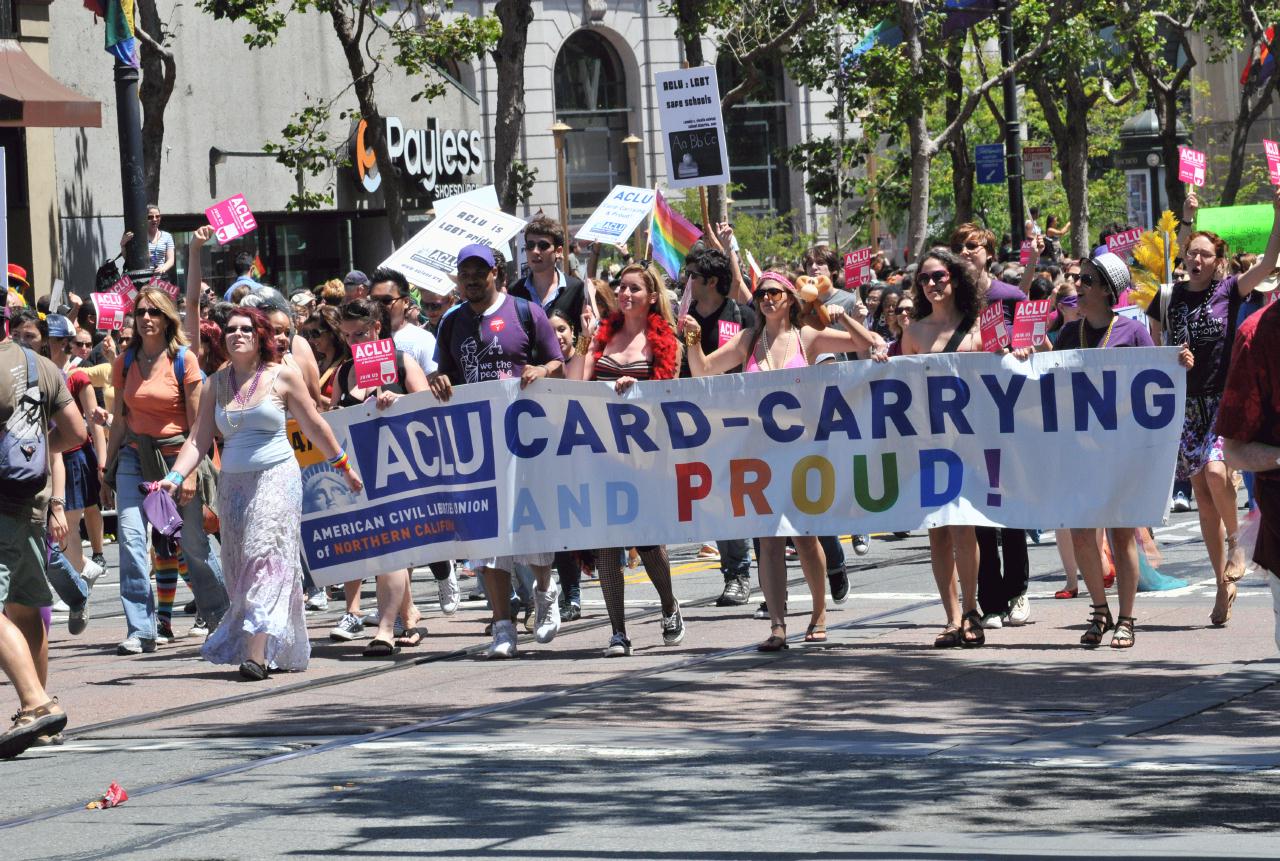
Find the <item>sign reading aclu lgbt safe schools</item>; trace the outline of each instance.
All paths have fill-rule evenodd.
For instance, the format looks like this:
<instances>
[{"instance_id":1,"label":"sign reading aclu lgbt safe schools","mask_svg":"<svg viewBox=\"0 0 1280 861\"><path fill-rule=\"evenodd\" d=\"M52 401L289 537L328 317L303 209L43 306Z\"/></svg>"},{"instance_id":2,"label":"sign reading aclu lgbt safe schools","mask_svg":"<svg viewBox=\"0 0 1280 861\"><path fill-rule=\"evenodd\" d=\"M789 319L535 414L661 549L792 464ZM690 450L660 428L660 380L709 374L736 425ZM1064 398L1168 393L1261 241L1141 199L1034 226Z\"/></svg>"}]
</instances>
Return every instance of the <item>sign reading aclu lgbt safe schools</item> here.
<instances>
[{"instance_id":1,"label":"sign reading aclu lgbt safe schools","mask_svg":"<svg viewBox=\"0 0 1280 861\"><path fill-rule=\"evenodd\" d=\"M303 545L315 582L326 584L431 561L588 547L691 542L714 538L889 531L962 524L1041 528L1149 525L1160 522L1165 512L1183 414L1185 376L1171 347L1038 354L1025 363L988 353L899 357L886 364L840 363L803 369L638 384L621 397L608 384L539 380L522 393L516 380L462 386L442 405L428 392L404 397L382 412L367 404L324 414L365 480L362 494L350 494L322 458L304 464Z\"/></svg>"},{"instance_id":2,"label":"sign reading aclu lgbt safe schools","mask_svg":"<svg viewBox=\"0 0 1280 861\"><path fill-rule=\"evenodd\" d=\"M413 284L438 295L446 295L456 287L451 276L457 272L457 254L466 245L480 243L496 248L502 248L524 228L526 222L518 217L466 200L462 200L447 211L439 215L382 263L381 267L398 270Z\"/></svg>"},{"instance_id":3,"label":"sign reading aclu lgbt safe schools","mask_svg":"<svg viewBox=\"0 0 1280 861\"><path fill-rule=\"evenodd\" d=\"M727 184L729 180L729 163L715 67L704 66L693 69L683 69L655 74L660 120L664 135L668 188L678 188Z\"/></svg>"}]
</instances>

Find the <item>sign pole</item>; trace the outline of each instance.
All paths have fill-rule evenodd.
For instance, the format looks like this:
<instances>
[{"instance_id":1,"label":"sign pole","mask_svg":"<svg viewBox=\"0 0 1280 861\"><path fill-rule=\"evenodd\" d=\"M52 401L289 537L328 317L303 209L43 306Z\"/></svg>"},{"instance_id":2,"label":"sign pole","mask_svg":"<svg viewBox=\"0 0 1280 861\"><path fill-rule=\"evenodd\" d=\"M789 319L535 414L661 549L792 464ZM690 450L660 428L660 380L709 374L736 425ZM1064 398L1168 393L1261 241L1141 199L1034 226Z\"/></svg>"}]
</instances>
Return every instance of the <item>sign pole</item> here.
<instances>
[{"instance_id":1,"label":"sign pole","mask_svg":"<svg viewBox=\"0 0 1280 861\"><path fill-rule=\"evenodd\" d=\"M127 230L133 232L133 239L126 248L126 269L131 278L140 286L148 282L153 271L148 250L146 213L147 209L138 89L140 76L140 70L118 59L114 68L122 190L123 213Z\"/></svg>"},{"instance_id":2,"label":"sign pole","mask_svg":"<svg viewBox=\"0 0 1280 861\"><path fill-rule=\"evenodd\" d=\"M1013 247L1019 247L1025 238L1025 218L1023 200L1023 171L1015 76L1009 73L1003 82L1003 103L1005 115L1005 141L1007 165L1007 187L1009 202L1010 232ZM1001 61L1006 68L1014 62L1014 44L1012 18L1013 0L1000 0L999 18Z\"/></svg>"}]
</instances>

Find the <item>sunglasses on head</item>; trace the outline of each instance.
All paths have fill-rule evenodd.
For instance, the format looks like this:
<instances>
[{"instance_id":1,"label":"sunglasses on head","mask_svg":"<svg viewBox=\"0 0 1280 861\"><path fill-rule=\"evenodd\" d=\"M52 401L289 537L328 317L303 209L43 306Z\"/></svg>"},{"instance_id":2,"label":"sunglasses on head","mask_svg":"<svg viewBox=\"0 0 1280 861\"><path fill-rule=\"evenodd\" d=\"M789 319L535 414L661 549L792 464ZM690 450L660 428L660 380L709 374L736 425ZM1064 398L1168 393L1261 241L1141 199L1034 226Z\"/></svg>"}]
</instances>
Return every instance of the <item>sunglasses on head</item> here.
<instances>
[{"instance_id":1,"label":"sunglasses on head","mask_svg":"<svg viewBox=\"0 0 1280 861\"><path fill-rule=\"evenodd\" d=\"M525 251L532 251L536 250L545 252L552 249L554 245L551 241L545 240L539 240L535 241L531 240L525 242Z\"/></svg>"},{"instance_id":2,"label":"sunglasses on head","mask_svg":"<svg viewBox=\"0 0 1280 861\"><path fill-rule=\"evenodd\" d=\"M918 283L924 283L928 282L935 283L945 283L950 277L948 270L940 269L929 272L922 272L917 275Z\"/></svg>"}]
</instances>

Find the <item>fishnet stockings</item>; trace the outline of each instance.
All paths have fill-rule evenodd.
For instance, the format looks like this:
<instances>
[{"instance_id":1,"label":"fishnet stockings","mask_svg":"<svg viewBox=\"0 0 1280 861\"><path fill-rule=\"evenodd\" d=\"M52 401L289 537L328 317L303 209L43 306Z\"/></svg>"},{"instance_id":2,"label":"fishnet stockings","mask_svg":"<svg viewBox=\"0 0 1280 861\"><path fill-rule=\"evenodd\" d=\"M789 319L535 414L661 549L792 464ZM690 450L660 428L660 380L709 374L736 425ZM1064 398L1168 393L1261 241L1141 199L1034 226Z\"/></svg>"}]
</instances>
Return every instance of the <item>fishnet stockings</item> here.
<instances>
[{"instance_id":1,"label":"fishnet stockings","mask_svg":"<svg viewBox=\"0 0 1280 861\"><path fill-rule=\"evenodd\" d=\"M612 628L615 633L625 633L625 605L624 600L625 582L621 562L622 548L608 548L596 550L596 563L601 588ZM659 595L664 614L674 613L676 604L674 596L666 545L639 549L639 554L647 574Z\"/></svg>"}]
</instances>

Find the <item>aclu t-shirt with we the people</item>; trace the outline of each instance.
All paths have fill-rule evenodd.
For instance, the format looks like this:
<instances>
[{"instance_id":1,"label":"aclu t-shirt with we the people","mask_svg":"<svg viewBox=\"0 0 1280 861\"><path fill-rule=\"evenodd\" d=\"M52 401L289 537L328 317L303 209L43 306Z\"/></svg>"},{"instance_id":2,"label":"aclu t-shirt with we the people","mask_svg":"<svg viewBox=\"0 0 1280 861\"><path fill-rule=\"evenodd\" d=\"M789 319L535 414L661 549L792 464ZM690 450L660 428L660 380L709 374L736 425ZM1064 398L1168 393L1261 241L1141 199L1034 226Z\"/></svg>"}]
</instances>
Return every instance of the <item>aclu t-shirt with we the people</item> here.
<instances>
[{"instance_id":1,"label":"aclu t-shirt with we the people","mask_svg":"<svg viewBox=\"0 0 1280 861\"><path fill-rule=\"evenodd\" d=\"M526 364L542 364L563 358L558 342L544 311L537 303L527 303L533 332L533 343L529 338L520 320L515 298L507 294L500 294L494 304L478 316L467 303L463 303L443 318L439 328L436 355L437 368L455 385L520 377Z\"/></svg>"}]
</instances>

